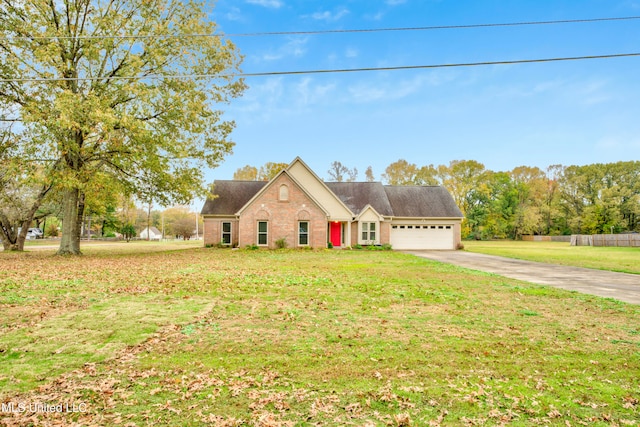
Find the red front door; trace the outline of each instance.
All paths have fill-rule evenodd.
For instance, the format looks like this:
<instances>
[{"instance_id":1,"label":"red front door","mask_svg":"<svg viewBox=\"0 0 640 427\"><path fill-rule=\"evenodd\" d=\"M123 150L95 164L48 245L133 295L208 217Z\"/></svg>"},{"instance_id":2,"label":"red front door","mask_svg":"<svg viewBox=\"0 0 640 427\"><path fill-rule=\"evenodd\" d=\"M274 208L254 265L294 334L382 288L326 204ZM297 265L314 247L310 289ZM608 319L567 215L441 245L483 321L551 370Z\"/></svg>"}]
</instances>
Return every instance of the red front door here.
<instances>
[{"instance_id":1,"label":"red front door","mask_svg":"<svg viewBox=\"0 0 640 427\"><path fill-rule=\"evenodd\" d=\"M330 225L330 241L334 247L340 247L341 245L341 236L342 224L339 222L331 222Z\"/></svg>"}]
</instances>

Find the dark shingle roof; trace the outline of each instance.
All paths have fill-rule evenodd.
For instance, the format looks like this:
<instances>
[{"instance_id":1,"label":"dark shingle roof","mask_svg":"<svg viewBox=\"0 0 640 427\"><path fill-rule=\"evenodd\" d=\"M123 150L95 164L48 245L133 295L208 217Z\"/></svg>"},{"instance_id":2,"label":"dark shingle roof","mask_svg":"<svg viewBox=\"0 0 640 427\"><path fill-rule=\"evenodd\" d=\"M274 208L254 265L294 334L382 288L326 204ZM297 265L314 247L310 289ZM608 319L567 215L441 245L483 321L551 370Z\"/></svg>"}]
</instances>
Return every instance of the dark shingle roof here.
<instances>
[{"instance_id":1,"label":"dark shingle roof","mask_svg":"<svg viewBox=\"0 0 640 427\"><path fill-rule=\"evenodd\" d=\"M463 217L462 213L456 205L450 194L444 187L436 186L384 186L386 194L393 211L393 215L397 217L449 217L447 218Z\"/></svg>"},{"instance_id":2,"label":"dark shingle roof","mask_svg":"<svg viewBox=\"0 0 640 427\"><path fill-rule=\"evenodd\" d=\"M384 186L378 182L325 182L328 188L357 216L365 206L370 205L380 214L384 216L407 217L423 217L436 218L440 217L455 218L463 216L450 194L444 187L436 186ZM209 215L234 215L269 182L262 181L215 180L214 185L214 199L207 199L200 214Z\"/></svg>"},{"instance_id":3,"label":"dark shingle roof","mask_svg":"<svg viewBox=\"0 0 640 427\"><path fill-rule=\"evenodd\" d=\"M225 180L215 180L214 185L214 198L208 198L205 203L200 214L219 215L232 215L236 213L254 196L269 182L263 181L247 181Z\"/></svg>"},{"instance_id":4,"label":"dark shingle roof","mask_svg":"<svg viewBox=\"0 0 640 427\"><path fill-rule=\"evenodd\" d=\"M379 214L385 216L392 216L393 212L390 205L382 184L378 182L326 182L327 187L356 215L360 214L363 208L370 204Z\"/></svg>"}]
</instances>

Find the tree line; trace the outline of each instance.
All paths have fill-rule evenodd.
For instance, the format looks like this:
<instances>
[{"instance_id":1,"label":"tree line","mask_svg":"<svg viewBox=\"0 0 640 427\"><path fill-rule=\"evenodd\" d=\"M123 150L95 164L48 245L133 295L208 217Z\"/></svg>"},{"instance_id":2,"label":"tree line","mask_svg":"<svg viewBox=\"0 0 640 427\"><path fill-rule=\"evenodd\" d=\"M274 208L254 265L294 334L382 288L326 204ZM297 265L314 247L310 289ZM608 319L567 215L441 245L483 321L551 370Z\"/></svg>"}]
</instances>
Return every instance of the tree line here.
<instances>
[{"instance_id":1,"label":"tree line","mask_svg":"<svg viewBox=\"0 0 640 427\"><path fill-rule=\"evenodd\" d=\"M380 177L382 182L391 185L440 185L448 190L465 216L463 223L463 237L480 239L501 238L519 239L524 235L556 235L640 232L640 161L622 161L613 163L576 166L553 165L543 170L539 167L519 166L508 172L498 172L487 169L482 163L472 160L455 160L446 165L430 165L420 166L402 159L388 165ZM270 162L259 168L248 165L235 171L234 179L253 180L269 180L288 164ZM358 177L357 169L348 167L335 160L327 171L327 181L356 181ZM365 181L376 181L370 165L365 172Z\"/></svg>"}]
</instances>

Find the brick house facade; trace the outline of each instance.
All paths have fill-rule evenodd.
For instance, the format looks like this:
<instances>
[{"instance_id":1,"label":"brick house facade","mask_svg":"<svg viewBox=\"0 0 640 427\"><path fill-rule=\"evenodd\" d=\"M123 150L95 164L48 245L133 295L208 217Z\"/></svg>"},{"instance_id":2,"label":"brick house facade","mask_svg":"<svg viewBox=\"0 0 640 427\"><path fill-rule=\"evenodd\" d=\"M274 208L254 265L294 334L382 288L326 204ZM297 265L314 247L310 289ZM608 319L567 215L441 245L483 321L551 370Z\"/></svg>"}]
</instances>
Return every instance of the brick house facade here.
<instances>
[{"instance_id":1,"label":"brick house facade","mask_svg":"<svg viewBox=\"0 0 640 427\"><path fill-rule=\"evenodd\" d=\"M410 187L384 186L380 183L324 183L301 159L297 158L269 182L249 181L214 181L214 196L206 201L201 212L204 218L204 245L225 245L235 247L255 246L275 249L279 240L285 242L287 247L349 247L354 245L389 244L398 249L455 249L460 241L460 224L463 216L450 195L444 188L436 186L416 186Z\"/></svg>"}]
</instances>

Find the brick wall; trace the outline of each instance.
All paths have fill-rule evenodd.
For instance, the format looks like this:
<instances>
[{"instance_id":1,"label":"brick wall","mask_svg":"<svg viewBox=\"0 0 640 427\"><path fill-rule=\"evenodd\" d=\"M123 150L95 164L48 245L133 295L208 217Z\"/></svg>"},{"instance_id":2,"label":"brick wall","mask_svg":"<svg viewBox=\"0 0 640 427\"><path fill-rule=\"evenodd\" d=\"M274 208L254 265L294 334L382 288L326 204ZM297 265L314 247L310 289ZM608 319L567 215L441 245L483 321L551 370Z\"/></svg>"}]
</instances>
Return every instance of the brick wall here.
<instances>
[{"instance_id":1,"label":"brick wall","mask_svg":"<svg viewBox=\"0 0 640 427\"><path fill-rule=\"evenodd\" d=\"M210 245L216 245L220 243L222 239L222 222L231 222L231 226L232 234L231 238L232 244L231 246L236 247L238 246L238 220L232 217L226 218L218 218L204 217L204 230L203 237L205 246Z\"/></svg>"},{"instance_id":2,"label":"brick wall","mask_svg":"<svg viewBox=\"0 0 640 427\"><path fill-rule=\"evenodd\" d=\"M380 244L384 245L390 243L390 238L391 224L389 221L385 221L380 223Z\"/></svg>"},{"instance_id":3,"label":"brick wall","mask_svg":"<svg viewBox=\"0 0 640 427\"><path fill-rule=\"evenodd\" d=\"M276 240L285 238L288 247L298 247L298 224L300 220L308 221L310 226L309 235L309 246L316 248L326 247L327 237L327 216L286 174L282 174L278 179L270 184L263 193L248 206L241 215L239 222L239 246L243 247L247 245L257 244L257 221L264 220L268 222L268 248L274 248ZM280 200L281 188L284 184L287 189L288 196L287 200Z\"/></svg>"},{"instance_id":4,"label":"brick wall","mask_svg":"<svg viewBox=\"0 0 640 427\"><path fill-rule=\"evenodd\" d=\"M220 221L217 219L209 218L205 217L203 221L204 227L203 238L205 246L210 245L214 245L220 242Z\"/></svg>"}]
</instances>

